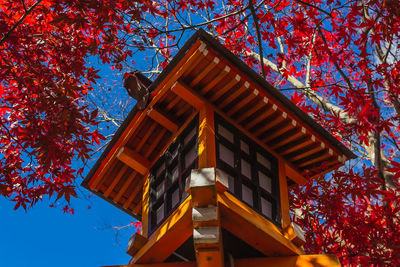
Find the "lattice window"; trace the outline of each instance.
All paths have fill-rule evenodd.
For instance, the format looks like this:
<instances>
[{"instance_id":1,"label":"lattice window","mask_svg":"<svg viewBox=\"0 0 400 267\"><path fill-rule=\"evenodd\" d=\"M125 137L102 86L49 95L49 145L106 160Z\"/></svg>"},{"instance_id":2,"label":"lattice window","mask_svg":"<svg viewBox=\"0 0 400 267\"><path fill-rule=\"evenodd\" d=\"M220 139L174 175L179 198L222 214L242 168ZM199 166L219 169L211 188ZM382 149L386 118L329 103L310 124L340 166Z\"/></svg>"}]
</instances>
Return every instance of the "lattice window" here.
<instances>
[{"instance_id":1,"label":"lattice window","mask_svg":"<svg viewBox=\"0 0 400 267\"><path fill-rule=\"evenodd\" d=\"M271 155L255 142L242 133L219 116L215 114L215 126L217 163L217 167L227 174L229 187L228 191L258 212L276 224L280 226L280 200L279 193L278 160Z\"/></svg>"},{"instance_id":2,"label":"lattice window","mask_svg":"<svg viewBox=\"0 0 400 267\"><path fill-rule=\"evenodd\" d=\"M182 132L161 157L150 171L150 175L149 223L149 229L151 234L176 208L188 195L185 189L190 178L191 169L196 169L198 165L198 118L195 118Z\"/></svg>"}]
</instances>

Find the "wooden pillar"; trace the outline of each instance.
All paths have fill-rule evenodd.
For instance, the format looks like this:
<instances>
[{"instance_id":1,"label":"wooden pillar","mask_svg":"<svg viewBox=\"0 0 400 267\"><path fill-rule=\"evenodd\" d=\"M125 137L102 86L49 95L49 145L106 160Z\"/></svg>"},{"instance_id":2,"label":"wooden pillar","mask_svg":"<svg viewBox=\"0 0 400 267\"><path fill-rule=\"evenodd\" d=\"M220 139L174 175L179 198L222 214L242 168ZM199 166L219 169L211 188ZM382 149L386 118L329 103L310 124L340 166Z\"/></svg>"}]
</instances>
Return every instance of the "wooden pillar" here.
<instances>
[{"instance_id":1,"label":"wooden pillar","mask_svg":"<svg viewBox=\"0 0 400 267\"><path fill-rule=\"evenodd\" d=\"M206 105L200 110L199 121L199 170L192 170L190 185L190 191L192 198L192 205L193 235L197 266L200 267L224 267L224 257L221 232L221 223L219 210L217 205L216 168L215 137L214 124L214 113L210 106Z\"/></svg>"},{"instance_id":2,"label":"wooden pillar","mask_svg":"<svg viewBox=\"0 0 400 267\"><path fill-rule=\"evenodd\" d=\"M287 181L287 172L286 174L287 167L285 162L281 158L279 161L279 182L280 192L281 214L281 221L282 229L284 236L290 240L296 245L300 247L305 243L304 236L301 232L302 230L296 225L291 222L289 207L289 195Z\"/></svg>"},{"instance_id":3,"label":"wooden pillar","mask_svg":"<svg viewBox=\"0 0 400 267\"><path fill-rule=\"evenodd\" d=\"M150 174L149 174L144 177L145 181L143 186L142 203L142 226L141 235L147 238L148 238L148 234L149 224L148 226L149 220L148 218L149 214L149 203L150 183Z\"/></svg>"}]
</instances>

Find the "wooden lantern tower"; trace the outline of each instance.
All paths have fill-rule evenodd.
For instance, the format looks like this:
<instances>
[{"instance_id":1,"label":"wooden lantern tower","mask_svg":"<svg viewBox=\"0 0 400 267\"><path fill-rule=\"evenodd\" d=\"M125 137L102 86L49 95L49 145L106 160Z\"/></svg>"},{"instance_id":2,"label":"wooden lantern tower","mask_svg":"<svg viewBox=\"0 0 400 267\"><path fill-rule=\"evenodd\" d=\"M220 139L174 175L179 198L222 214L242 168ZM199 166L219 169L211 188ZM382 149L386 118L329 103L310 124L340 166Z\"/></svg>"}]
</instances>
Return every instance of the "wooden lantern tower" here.
<instances>
[{"instance_id":1,"label":"wooden lantern tower","mask_svg":"<svg viewBox=\"0 0 400 267\"><path fill-rule=\"evenodd\" d=\"M145 267L179 266L183 267L228 266L232 267L269 266L340 266L336 255L304 255L302 248L304 241L301 230L290 221L287 187L295 183L302 184L339 167L348 159L355 157L353 153L239 59L201 29L193 35L154 82L150 82L142 76L137 76L142 85L149 84L149 94L130 113L83 183L86 188L142 222L142 231L131 238L126 252L133 257L128 266Z\"/></svg>"}]
</instances>

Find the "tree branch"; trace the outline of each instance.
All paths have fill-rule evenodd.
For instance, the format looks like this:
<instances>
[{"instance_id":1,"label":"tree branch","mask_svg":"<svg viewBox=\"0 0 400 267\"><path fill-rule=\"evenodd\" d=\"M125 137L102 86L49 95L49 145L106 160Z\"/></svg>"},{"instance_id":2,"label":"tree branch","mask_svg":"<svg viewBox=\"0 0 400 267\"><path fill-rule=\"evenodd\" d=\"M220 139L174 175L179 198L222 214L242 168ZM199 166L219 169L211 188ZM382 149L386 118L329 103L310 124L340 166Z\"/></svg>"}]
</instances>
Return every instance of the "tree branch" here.
<instances>
[{"instance_id":1,"label":"tree branch","mask_svg":"<svg viewBox=\"0 0 400 267\"><path fill-rule=\"evenodd\" d=\"M28 9L25 12L15 25L6 33L5 33L0 41L0 45L2 45L5 41L16 28L21 24L22 24L25 19L33 10L37 5L39 5L42 0L39 0Z\"/></svg>"}]
</instances>

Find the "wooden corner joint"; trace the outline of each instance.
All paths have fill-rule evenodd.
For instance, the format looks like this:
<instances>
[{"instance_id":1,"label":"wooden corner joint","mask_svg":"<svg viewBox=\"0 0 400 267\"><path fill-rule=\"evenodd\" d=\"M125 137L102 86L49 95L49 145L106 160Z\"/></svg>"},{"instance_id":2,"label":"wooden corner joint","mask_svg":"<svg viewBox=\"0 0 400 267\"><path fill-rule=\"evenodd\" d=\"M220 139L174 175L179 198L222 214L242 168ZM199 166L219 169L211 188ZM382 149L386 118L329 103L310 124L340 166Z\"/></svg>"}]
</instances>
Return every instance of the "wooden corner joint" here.
<instances>
[{"instance_id":1,"label":"wooden corner joint","mask_svg":"<svg viewBox=\"0 0 400 267\"><path fill-rule=\"evenodd\" d=\"M218 192L225 192L228 188L228 177L226 173L216 168L210 167L212 168L208 168L196 169L192 170L191 174L189 187L185 190L189 191L193 188L203 187L208 186L216 186Z\"/></svg>"},{"instance_id":2,"label":"wooden corner joint","mask_svg":"<svg viewBox=\"0 0 400 267\"><path fill-rule=\"evenodd\" d=\"M293 222L291 222L291 224L287 227L284 229L282 229L285 237L291 241L296 245L299 247L303 246L305 243L305 234L304 230L300 228L300 226Z\"/></svg>"},{"instance_id":3,"label":"wooden corner joint","mask_svg":"<svg viewBox=\"0 0 400 267\"><path fill-rule=\"evenodd\" d=\"M156 122L165 128L169 131L173 133L174 133L178 130L179 126L178 125L174 120L170 118L165 114L166 112L154 107L153 107L148 110L147 115Z\"/></svg>"},{"instance_id":4,"label":"wooden corner joint","mask_svg":"<svg viewBox=\"0 0 400 267\"><path fill-rule=\"evenodd\" d=\"M130 239L128 244L126 253L132 256L133 256L144 246L147 241L147 238L137 233L135 233Z\"/></svg>"},{"instance_id":5,"label":"wooden corner joint","mask_svg":"<svg viewBox=\"0 0 400 267\"><path fill-rule=\"evenodd\" d=\"M149 169L151 165L151 163L137 152L125 146L125 147L120 148L119 153L118 151L117 157L119 160L123 162L130 167L138 172L143 175L146 174Z\"/></svg>"}]
</instances>

